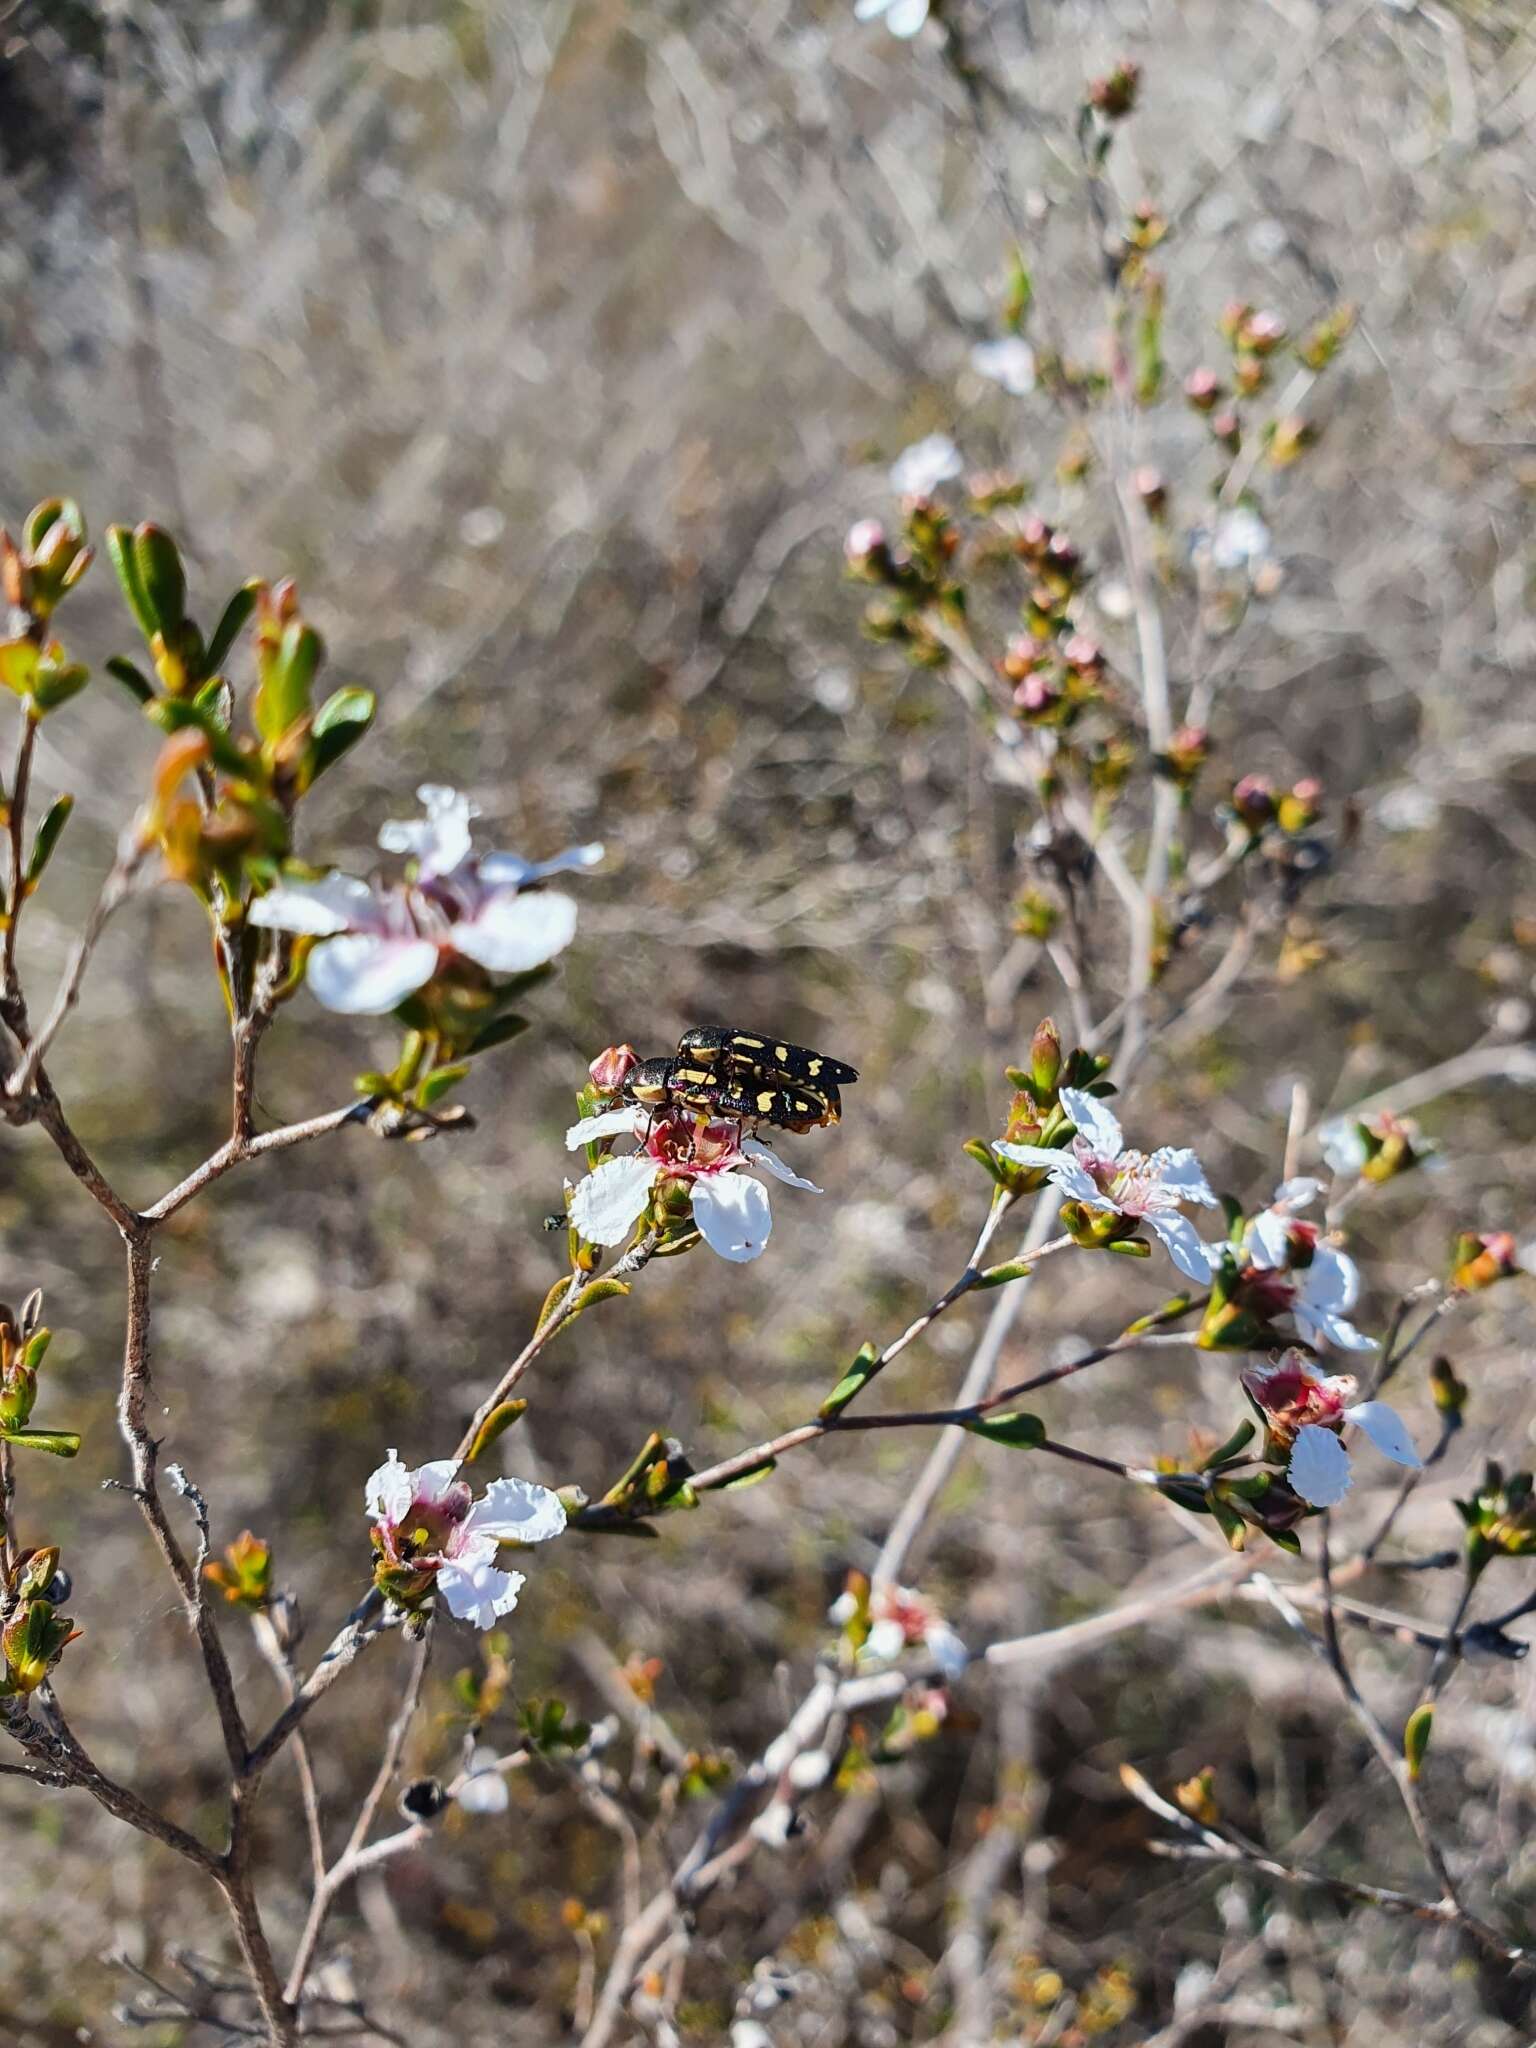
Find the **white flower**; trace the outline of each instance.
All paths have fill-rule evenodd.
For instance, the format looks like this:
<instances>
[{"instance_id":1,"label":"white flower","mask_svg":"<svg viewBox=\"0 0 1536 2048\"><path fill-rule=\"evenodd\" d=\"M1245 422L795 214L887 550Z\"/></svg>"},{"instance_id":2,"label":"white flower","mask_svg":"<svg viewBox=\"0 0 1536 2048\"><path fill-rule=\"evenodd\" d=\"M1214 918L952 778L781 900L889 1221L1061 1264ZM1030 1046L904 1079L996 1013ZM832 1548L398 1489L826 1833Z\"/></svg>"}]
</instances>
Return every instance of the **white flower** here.
<instances>
[{"instance_id":1,"label":"white flower","mask_svg":"<svg viewBox=\"0 0 1536 2048\"><path fill-rule=\"evenodd\" d=\"M473 1751L465 1773L454 1795L461 1808L466 1812L482 1815L494 1815L509 1810L510 1796L505 1775L498 1767L500 1761L495 1750L484 1746L477 1746Z\"/></svg>"},{"instance_id":2,"label":"white flower","mask_svg":"<svg viewBox=\"0 0 1536 2048\"><path fill-rule=\"evenodd\" d=\"M1036 358L1032 347L1018 335L1011 335L973 346L970 356L971 367L979 374L995 382L1012 396L1026 396L1036 388Z\"/></svg>"},{"instance_id":3,"label":"white flower","mask_svg":"<svg viewBox=\"0 0 1536 2048\"><path fill-rule=\"evenodd\" d=\"M749 1166L793 1187L820 1194L816 1185L794 1173L776 1154L728 1120L701 1124L686 1114L660 1114L624 1107L590 1116L567 1130L568 1149L621 1133L642 1139L640 1150L604 1160L576 1186L570 1205L570 1221L588 1243L619 1245L649 1206L656 1181L666 1177L688 1184L693 1222L710 1248L730 1262L747 1262L761 1255L772 1229L771 1208L767 1188L744 1170Z\"/></svg>"},{"instance_id":4,"label":"white flower","mask_svg":"<svg viewBox=\"0 0 1536 2048\"><path fill-rule=\"evenodd\" d=\"M927 497L942 483L958 477L964 469L963 458L952 439L942 433L935 433L907 447L892 465L889 476L892 488L902 497Z\"/></svg>"},{"instance_id":5,"label":"white flower","mask_svg":"<svg viewBox=\"0 0 1536 2048\"><path fill-rule=\"evenodd\" d=\"M1299 1177L1280 1185L1270 1206L1249 1223L1242 1242L1247 1264L1256 1270L1283 1273L1290 1290L1288 1308L1302 1336L1314 1344L1331 1343L1348 1350L1374 1350L1376 1343L1347 1320L1346 1312L1354 1307L1360 1292L1360 1274L1352 1258L1322 1240L1317 1226L1299 1221L1295 1212L1310 1205L1322 1190L1314 1179ZM1210 1251L1211 1270L1221 1263L1223 1247Z\"/></svg>"},{"instance_id":6,"label":"white flower","mask_svg":"<svg viewBox=\"0 0 1536 2048\"><path fill-rule=\"evenodd\" d=\"M969 1653L962 1639L921 1592L904 1586L877 1588L870 1601L871 1627L863 1645L863 1653L882 1662L897 1659L909 1645L925 1648L947 1679L957 1678L969 1663ZM831 1617L836 1619L842 1600L831 1609Z\"/></svg>"},{"instance_id":7,"label":"white flower","mask_svg":"<svg viewBox=\"0 0 1536 2048\"><path fill-rule=\"evenodd\" d=\"M1211 560L1221 570L1254 569L1270 558L1272 547L1271 533L1256 512L1246 507L1240 507L1225 514L1218 520L1210 541Z\"/></svg>"},{"instance_id":8,"label":"white flower","mask_svg":"<svg viewBox=\"0 0 1536 2048\"><path fill-rule=\"evenodd\" d=\"M1365 1164L1368 1155L1358 1121L1352 1118L1337 1118L1323 1125L1319 1132L1320 1147L1325 1162L1333 1173L1342 1176L1357 1176Z\"/></svg>"},{"instance_id":9,"label":"white flower","mask_svg":"<svg viewBox=\"0 0 1536 2048\"><path fill-rule=\"evenodd\" d=\"M509 853L474 854L469 825L476 812L466 798L439 785L425 785L417 792L427 812L422 820L387 822L378 836L381 848L409 856L415 866L407 883L381 887L335 871L314 882L282 881L257 900L250 911L250 923L319 939L309 956L307 979L312 992L327 1007L344 1014L381 1015L393 1010L455 958L494 973L517 974L543 965L566 947L574 935L577 912L573 899L552 890L523 891L555 874L590 867L603 857L600 845L576 846L541 864Z\"/></svg>"},{"instance_id":10,"label":"white flower","mask_svg":"<svg viewBox=\"0 0 1536 2048\"><path fill-rule=\"evenodd\" d=\"M566 1526L566 1513L556 1493L516 1477L493 1480L478 1502L452 1459L429 1462L413 1470L405 1468L392 1448L387 1462L370 1475L364 1502L373 1523L377 1584L399 1605L414 1606L430 1593L440 1597L451 1615L486 1630L515 1607L525 1576L496 1566L501 1544L532 1545L559 1535Z\"/></svg>"},{"instance_id":11,"label":"white flower","mask_svg":"<svg viewBox=\"0 0 1536 2048\"><path fill-rule=\"evenodd\" d=\"M1324 1376L1300 1351L1292 1350L1272 1362L1252 1366L1241 1374L1242 1384L1262 1414L1272 1443L1291 1446L1288 1475L1295 1491L1312 1505L1329 1508L1342 1499L1352 1480L1350 1453L1339 1437L1344 1426L1358 1428L1383 1455L1404 1466L1420 1469L1422 1461L1403 1420L1389 1404L1375 1399L1354 1403L1357 1382L1349 1375Z\"/></svg>"},{"instance_id":12,"label":"white flower","mask_svg":"<svg viewBox=\"0 0 1536 2048\"><path fill-rule=\"evenodd\" d=\"M1211 1276L1210 1255L1189 1220L1177 1212L1183 1203L1215 1207L1217 1200L1194 1153L1186 1148L1161 1148L1149 1156L1126 1148L1119 1122L1101 1100L1077 1089L1063 1088L1059 1100L1079 1132L1069 1148L1055 1150L1000 1141L994 1150L1016 1163L1041 1169L1067 1198L1090 1207L1140 1220L1156 1235L1181 1273L1203 1282Z\"/></svg>"},{"instance_id":13,"label":"white flower","mask_svg":"<svg viewBox=\"0 0 1536 2048\"><path fill-rule=\"evenodd\" d=\"M930 0L856 0L854 12L856 19L862 22L884 17L886 26L892 35L902 39L910 39L921 30L930 13Z\"/></svg>"}]
</instances>

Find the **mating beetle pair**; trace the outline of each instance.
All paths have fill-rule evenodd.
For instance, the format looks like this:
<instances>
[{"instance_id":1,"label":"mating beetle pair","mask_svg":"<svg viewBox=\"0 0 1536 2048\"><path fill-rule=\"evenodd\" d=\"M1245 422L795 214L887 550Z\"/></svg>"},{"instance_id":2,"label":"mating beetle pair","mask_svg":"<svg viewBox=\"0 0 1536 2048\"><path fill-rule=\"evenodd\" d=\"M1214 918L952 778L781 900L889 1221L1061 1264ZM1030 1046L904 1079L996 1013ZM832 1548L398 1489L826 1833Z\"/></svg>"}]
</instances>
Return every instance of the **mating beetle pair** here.
<instances>
[{"instance_id":1,"label":"mating beetle pair","mask_svg":"<svg viewBox=\"0 0 1536 2048\"><path fill-rule=\"evenodd\" d=\"M718 1117L766 1123L799 1133L839 1122L841 1114L840 1088L859 1078L851 1066L805 1047L725 1026L706 1026L685 1032L674 1056L643 1060L629 1075L623 1091L628 1098L647 1107L674 1105Z\"/></svg>"}]
</instances>

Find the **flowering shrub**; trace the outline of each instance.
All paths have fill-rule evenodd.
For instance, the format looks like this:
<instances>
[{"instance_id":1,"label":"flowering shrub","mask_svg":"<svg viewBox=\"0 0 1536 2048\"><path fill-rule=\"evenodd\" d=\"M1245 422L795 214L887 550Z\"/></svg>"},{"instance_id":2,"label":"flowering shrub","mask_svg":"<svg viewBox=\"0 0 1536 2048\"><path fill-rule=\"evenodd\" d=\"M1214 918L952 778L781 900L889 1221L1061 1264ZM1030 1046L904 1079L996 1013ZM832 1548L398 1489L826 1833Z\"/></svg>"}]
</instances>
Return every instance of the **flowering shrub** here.
<instances>
[{"instance_id":1,"label":"flowering shrub","mask_svg":"<svg viewBox=\"0 0 1536 2048\"><path fill-rule=\"evenodd\" d=\"M1301 464L1318 434L1302 406L1351 331L1341 307L1293 338L1286 318L1236 300L1220 319L1221 366L1167 370L1167 283L1150 260L1172 229L1150 201L1119 208L1106 171L1141 84L1127 62L1087 86L1077 125L1085 193L1108 274L1103 357L1069 354L1015 250L996 335L970 346L969 372L1065 421L1053 482L1042 491L1010 467L970 475L953 434L930 432L889 467L897 507L858 519L843 550L874 647L951 690L1014 817L997 914L1011 929L1009 1105L990 1133L955 1148L977 1169L975 1234L956 1278L895 1335L864 1344L812 1411L709 1462L641 1419L639 1448L614 1478L588 1462L553 1485L491 1473L496 1446L551 1389L547 1352L576 1324L703 1245L731 1266L770 1252L772 1184L821 1195L788 1160L814 1142L835 1186L840 1101L815 1050L720 1026L642 1059L626 1042L575 1065L566 1149L585 1161L549 1222L564 1268L462 1425L381 1464L363 1484L372 1569L359 1548L356 1601L312 1660L270 1536L246 1529L212 1555L224 1514L161 1449L152 1427L150 1325L158 1232L230 1173L350 1130L381 1141L470 1137L473 1118L448 1100L478 1061L518 1039L579 929L579 895L550 884L599 864L597 844L534 858L476 849L469 798L429 782L419 818L382 823L377 844L404 867L386 880L333 868L311 830L310 793L369 734L376 706L367 690L315 691L326 653L290 582L242 584L206 631L192 618L182 550L158 525L109 529L105 548L144 648L105 666L162 736L153 774L50 1001L35 1008L20 940L72 810L62 795L38 815L33 779L44 721L83 714L92 674L55 634L55 617L92 562L84 514L65 498L40 504L0 546L7 616L0 680L16 700L17 748L1 798L6 862L0 966L0 1106L15 1135L37 1131L126 1245L127 1298L118 1412L125 1496L151 1536L203 1671L225 1749L216 1842L105 1769L69 1721L71 1674L98 1651L66 1612L75 1588L28 1495L29 1454L74 1459L81 1432L35 1422L49 1340L37 1292L0 1311L0 1713L16 1774L42 1795L73 1788L169 1851L228 1908L233 1965L134 2015L283 2044L337 2035L326 1969L331 1915L353 1879L512 1810L514 1777L535 1767L573 1784L628 1849L637 1838L624 1804L659 1758L664 1881L642 1900L634 1852L616 1940L601 1908L573 1899L564 1922L582 1958L581 2038L599 2048L629 2025L673 2042L698 1905L754 1853L784 1853L809 1821L987 1711L986 1681L1080 1627L1105 1634L1257 1593L1320 1666L1373 1753L1429 1874L1412 1891L1310 1864L1226 1824L1211 1772L1183 1781L1168 1800L1134 1770L1125 1777L1173 1853L1445 1927L1500 1972L1532 1964L1511 1902L1472 1894L1421 1791L1441 1696L1470 1652L1524 1653L1506 1628L1531 1605L1473 1618L1485 1572L1536 1553L1532 1475L1489 1460L1458 1503L1457 1604L1429 1633L1390 1612L1385 1626L1425 1653L1420 1678L1383 1713L1361 1696L1344 1630L1384 1624L1339 1590L1389 1558L1402 1509L1462 1430L1471 1394L1444 1357L1418 1376L1438 1434L1425 1435L1409 1370L1433 1332L1523 1269L1511 1229L1457 1229L1445 1274L1424 1276L1391 1307L1348 1248L1347 1218L1434 1153L1410 1119L1368 1101L1312 1131L1304 1104L1266 1171L1267 1201L1214 1188L1196 1151L1166 1137L1148 1061L1236 1001L1250 969L1283 992L1316 958L1309 909L1346 839L1314 778L1282 785L1253 767L1207 676L1175 678L1165 618L1200 648L1232 638L1288 573L1257 479ZM543 1587L507 1562L530 1546L682 1530L665 1570L728 1501L814 1444L896 1430L932 1446L900 1516L822 1616L803 1695L755 1761L681 1744L652 1711L655 1673L620 1667L617 1690L641 1735L628 1776L605 1761L619 1726L514 1692L516 1643L546 1625ZM108 921L154 887L189 891L207 921L231 1056L229 1135L198 1167L147 1207L127 1199L74 1129L52 1069ZM985 1443L1012 1460L1020 1502L1046 1460L1177 1524L1208 1556L1184 1582L1050 1631L993 1634L903 1575L960 1448ZM388 1043L342 1107L262 1129L259 1051L304 991ZM379 1721L378 1771L337 1854L327 1845L309 1754L314 1706L343 1683L362 1701L386 1639L409 1644L405 1697ZM1111 1455L1071 1380L1161 1349L1189 1352L1208 1371L1132 1459ZM994 1306L952 1402L915 1406L895 1369L941 1319L980 1294ZM311 1870L251 1829L268 1767L286 1752L299 1768ZM857 17L927 46L972 87L958 33L935 6L859 2ZM1078 1288L1094 1331L1065 1358L1031 1341L1030 1290ZM1107 1969L1073 1996L1078 2040L1125 2023L1135 2006L1124 1972ZM449 1719L423 1714L430 1655L461 1623L476 1633ZM1185 480L1142 460L1150 423L1167 411L1199 422L1200 457ZM261 1728L229 1646L239 1628L282 1682L286 1704ZM1344 1523L1361 1440L1398 1470L1391 1504ZM736 1277L701 1259L679 1275L711 1344ZM764 1973L743 1990L734 2048L771 2041L760 2018L795 1993ZM1064 1981L1034 1960L1026 2039L1051 2039ZM1056 500L1102 476L1106 532L1079 538ZM266 1879L307 1896L296 1934L280 1940ZM1028 1014L1021 987L1050 972L1065 1026ZM366 1993L345 2002L358 2030L387 2035ZM710 1808L681 1847L668 1831L690 1800ZM392 1791L403 1826L378 1832Z\"/></svg>"}]
</instances>

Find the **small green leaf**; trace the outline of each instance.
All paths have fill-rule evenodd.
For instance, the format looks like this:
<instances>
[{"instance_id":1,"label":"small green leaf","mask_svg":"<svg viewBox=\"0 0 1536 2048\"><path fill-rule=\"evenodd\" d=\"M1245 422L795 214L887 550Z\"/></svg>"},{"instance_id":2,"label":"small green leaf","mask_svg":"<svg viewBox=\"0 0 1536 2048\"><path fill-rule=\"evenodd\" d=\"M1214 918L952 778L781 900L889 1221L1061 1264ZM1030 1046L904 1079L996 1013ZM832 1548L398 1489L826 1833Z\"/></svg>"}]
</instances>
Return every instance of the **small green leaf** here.
<instances>
[{"instance_id":1,"label":"small green leaf","mask_svg":"<svg viewBox=\"0 0 1536 2048\"><path fill-rule=\"evenodd\" d=\"M828 1420L839 1414L860 1393L879 1367L879 1349L867 1341L861 1348L852 1366L826 1398L818 1411L818 1419Z\"/></svg>"},{"instance_id":2,"label":"small green leaf","mask_svg":"<svg viewBox=\"0 0 1536 2048\"><path fill-rule=\"evenodd\" d=\"M153 702L158 694L154 685L132 661L122 656L111 656L104 663L105 670L126 687L138 703L145 704Z\"/></svg>"},{"instance_id":3,"label":"small green leaf","mask_svg":"<svg viewBox=\"0 0 1536 2048\"><path fill-rule=\"evenodd\" d=\"M632 1290L629 1282L612 1278L600 1278L587 1283L576 1296L567 1319L571 1320L602 1301L626 1297Z\"/></svg>"},{"instance_id":4,"label":"small green leaf","mask_svg":"<svg viewBox=\"0 0 1536 2048\"><path fill-rule=\"evenodd\" d=\"M26 885L29 890L36 886L47 866L74 806L74 797L64 793L56 799L42 819L37 831L26 872Z\"/></svg>"},{"instance_id":5,"label":"small green leaf","mask_svg":"<svg viewBox=\"0 0 1536 2048\"><path fill-rule=\"evenodd\" d=\"M254 611L262 585L259 579L251 579L234 593L224 608L206 650L205 667L211 673L221 670L238 635Z\"/></svg>"},{"instance_id":6,"label":"small green leaf","mask_svg":"<svg viewBox=\"0 0 1536 2048\"><path fill-rule=\"evenodd\" d=\"M1417 1780L1431 1738L1435 1713L1434 1702L1426 1701L1417 1706L1409 1716L1404 1729L1403 1750L1409 1780Z\"/></svg>"},{"instance_id":7,"label":"small green leaf","mask_svg":"<svg viewBox=\"0 0 1536 2048\"><path fill-rule=\"evenodd\" d=\"M1012 1260L995 1265L982 1271L975 1284L978 1288L991 1288L1001 1286L1030 1275L1033 1271L1032 1265L1026 1260Z\"/></svg>"},{"instance_id":8,"label":"small green leaf","mask_svg":"<svg viewBox=\"0 0 1536 2048\"><path fill-rule=\"evenodd\" d=\"M130 529L121 525L111 525L106 529L104 539L108 555L129 606L146 640L152 640L159 629L157 619L142 580L133 545L134 537Z\"/></svg>"},{"instance_id":9,"label":"small green leaf","mask_svg":"<svg viewBox=\"0 0 1536 2048\"><path fill-rule=\"evenodd\" d=\"M529 1019L520 1015L510 1014L495 1019L484 1027L472 1040L466 1049L467 1056L473 1057L509 1042L522 1035L529 1027Z\"/></svg>"},{"instance_id":10,"label":"small green leaf","mask_svg":"<svg viewBox=\"0 0 1536 2048\"><path fill-rule=\"evenodd\" d=\"M961 1148L965 1155L976 1161L999 1186L1006 1186L1006 1174L986 1143L977 1137L964 1142Z\"/></svg>"},{"instance_id":11,"label":"small green leaf","mask_svg":"<svg viewBox=\"0 0 1536 2048\"><path fill-rule=\"evenodd\" d=\"M968 1430L991 1441L1016 1448L1036 1448L1045 1441L1047 1433L1044 1423L1038 1416L1023 1411L1016 1411L994 1416L980 1418L965 1425Z\"/></svg>"},{"instance_id":12,"label":"small green leaf","mask_svg":"<svg viewBox=\"0 0 1536 2048\"><path fill-rule=\"evenodd\" d=\"M169 638L184 621L187 588L185 572L177 544L168 532L151 522L145 522L135 529L132 541L133 557L140 589L153 622L152 629Z\"/></svg>"},{"instance_id":13,"label":"small green leaf","mask_svg":"<svg viewBox=\"0 0 1536 2048\"><path fill-rule=\"evenodd\" d=\"M1230 1437L1201 1461L1197 1469L1204 1471L1214 1470L1226 1462L1237 1457L1252 1439L1255 1433L1255 1423L1250 1420L1244 1420Z\"/></svg>"},{"instance_id":14,"label":"small green leaf","mask_svg":"<svg viewBox=\"0 0 1536 2048\"><path fill-rule=\"evenodd\" d=\"M373 692L360 688L347 688L336 692L326 700L315 717L312 728L312 776L317 777L333 766L363 738L373 721L376 711L376 698Z\"/></svg>"},{"instance_id":15,"label":"small green leaf","mask_svg":"<svg viewBox=\"0 0 1536 2048\"><path fill-rule=\"evenodd\" d=\"M56 667L46 661L39 669L33 692L33 700L39 712L46 713L60 708L86 687L90 679L90 670L82 664L68 664Z\"/></svg>"},{"instance_id":16,"label":"small green leaf","mask_svg":"<svg viewBox=\"0 0 1536 2048\"><path fill-rule=\"evenodd\" d=\"M198 707L187 700L167 697L146 705L146 715L165 732L174 733L193 726L209 738L211 756L217 767L225 773L242 780L249 780L251 765L208 707Z\"/></svg>"},{"instance_id":17,"label":"small green leaf","mask_svg":"<svg viewBox=\"0 0 1536 2048\"><path fill-rule=\"evenodd\" d=\"M467 1064L459 1063L438 1068L423 1078L416 1091L416 1101L421 1108L428 1109L441 1099L466 1076L469 1070Z\"/></svg>"},{"instance_id":18,"label":"small green leaf","mask_svg":"<svg viewBox=\"0 0 1536 2048\"><path fill-rule=\"evenodd\" d=\"M777 1458L769 1457L759 1463L723 1482L717 1490L722 1492L740 1490L756 1484L770 1476L777 1466Z\"/></svg>"},{"instance_id":19,"label":"small green leaf","mask_svg":"<svg viewBox=\"0 0 1536 2048\"><path fill-rule=\"evenodd\" d=\"M35 687L40 661L39 651L34 642L23 638L0 644L0 683L20 697L30 696Z\"/></svg>"},{"instance_id":20,"label":"small green leaf","mask_svg":"<svg viewBox=\"0 0 1536 2048\"><path fill-rule=\"evenodd\" d=\"M78 1432L43 1430L24 1428L4 1433L3 1441L15 1447L36 1449L64 1458L72 1458L79 1452L82 1439Z\"/></svg>"},{"instance_id":21,"label":"small green leaf","mask_svg":"<svg viewBox=\"0 0 1536 2048\"><path fill-rule=\"evenodd\" d=\"M500 1403L487 1417L476 1436L465 1461L472 1464L521 1417L528 1405L526 1400L516 1399Z\"/></svg>"}]
</instances>

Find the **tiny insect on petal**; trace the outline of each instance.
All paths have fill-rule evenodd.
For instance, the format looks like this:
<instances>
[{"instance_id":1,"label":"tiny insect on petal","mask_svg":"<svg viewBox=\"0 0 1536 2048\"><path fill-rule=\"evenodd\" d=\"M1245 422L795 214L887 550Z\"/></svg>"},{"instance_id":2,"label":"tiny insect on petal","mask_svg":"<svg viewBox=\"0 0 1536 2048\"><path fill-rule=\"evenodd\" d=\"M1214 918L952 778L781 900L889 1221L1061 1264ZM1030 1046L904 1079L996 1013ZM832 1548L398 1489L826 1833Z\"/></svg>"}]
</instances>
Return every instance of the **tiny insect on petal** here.
<instances>
[{"instance_id":1,"label":"tiny insect on petal","mask_svg":"<svg viewBox=\"0 0 1536 2048\"><path fill-rule=\"evenodd\" d=\"M1402 1419L1389 1404L1376 1400L1369 1400L1344 1410L1345 1420L1361 1429L1379 1452L1398 1463L1416 1469L1422 1468L1422 1459Z\"/></svg>"},{"instance_id":2,"label":"tiny insect on petal","mask_svg":"<svg viewBox=\"0 0 1536 2048\"><path fill-rule=\"evenodd\" d=\"M706 1243L722 1258L739 1263L756 1259L764 1251L773 1225L768 1191L757 1181L741 1174L727 1174L695 1182L692 1191L692 1217Z\"/></svg>"}]
</instances>

